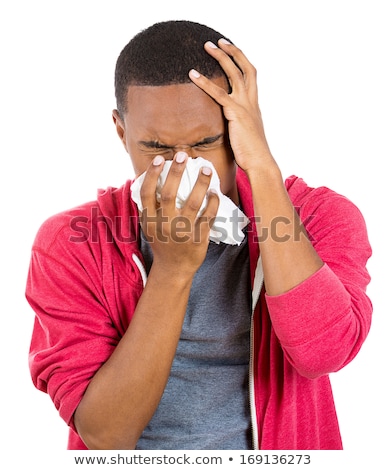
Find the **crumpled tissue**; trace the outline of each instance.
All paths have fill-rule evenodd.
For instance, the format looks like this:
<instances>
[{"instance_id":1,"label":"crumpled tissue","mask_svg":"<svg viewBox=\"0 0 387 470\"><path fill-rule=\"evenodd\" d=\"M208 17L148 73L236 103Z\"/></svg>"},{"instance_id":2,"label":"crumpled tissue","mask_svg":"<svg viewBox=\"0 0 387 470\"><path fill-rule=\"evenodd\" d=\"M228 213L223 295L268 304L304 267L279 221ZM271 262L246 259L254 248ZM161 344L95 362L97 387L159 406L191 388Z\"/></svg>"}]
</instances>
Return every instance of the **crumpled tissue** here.
<instances>
[{"instance_id":1,"label":"crumpled tissue","mask_svg":"<svg viewBox=\"0 0 387 470\"><path fill-rule=\"evenodd\" d=\"M177 193L176 200L176 207L181 209L190 194L197 179L200 169L204 166L212 168L212 175L209 189L215 189L219 197L219 206L216 218L210 232L210 240L216 243L223 243L235 245L240 245L245 236L243 229L248 225L249 220L245 214L226 196L220 191L220 182L219 177L212 163L202 157L192 158L189 157L186 164ZM143 173L134 181L131 187L131 194L133 201L137 204L139 211L143 210L140 194L140 190L146 173ZM160 193L165 182L173 160L167 160L159 177L156 189L156 198L160 201ZM198 213L198 217L203 211L207 202L206 196Z\"/></svg>"}]
</instances>

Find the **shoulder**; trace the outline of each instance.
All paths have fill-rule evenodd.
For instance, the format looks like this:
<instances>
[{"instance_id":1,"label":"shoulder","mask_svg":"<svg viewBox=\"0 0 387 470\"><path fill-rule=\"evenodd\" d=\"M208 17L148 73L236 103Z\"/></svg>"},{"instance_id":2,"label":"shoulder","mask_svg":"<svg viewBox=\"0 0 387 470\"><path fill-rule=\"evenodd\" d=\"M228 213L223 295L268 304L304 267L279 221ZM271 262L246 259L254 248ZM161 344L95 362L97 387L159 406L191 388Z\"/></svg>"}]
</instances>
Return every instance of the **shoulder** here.
<instances>
[{"instance_id":1,"label":"shoulder","mask_svg":"<svg viewBox=\"0 0 387 470\"><path fill-rule=\"evenodd\" d=\"M57 249L61 246L67 250L72 251L71 246L75 244L79 247L88 244L93 241L99 244L103 243L105 238L109 241L112 237L114 232L113 224L128 226L130 221L134 221L135 209L130 199L130 180L126 184L119 188L108 187L107 189L99 190L96 199L64 211L55 214L46 219L41 225L37 232L33 245L33 249L48 253L54 251L54 245ZM94 241L93 234L96 238Z\"/></svg>"},{"instance_id":2,"label":"shoulder","mask_svg":"<svg viewBox=\"0 0 387 470\"><path fill-rule=\"evenodd\" d=\"M70 238L74 226L81 221L85 223L91 223L91 217L93 213L99 210L98 202L96 201L91 201L78 206L55 214L44 220L37 231L33 245L33 248L42 250L48 252L55 241L62 238Z\"/></svg>"},{"instance_id":3,"label":"shoulder","mask_svg":"<svg viewBox=\"0 0 387 470\"><path fill-rule=\"evenodd\" d=\"M288 192L290 198L300 215L311 214L328 214L337 218L347 218L364 219L358 207L348 198L344 195L337 192L325 186L313 187L309 186L302 178L292 175L285 180L285 186Z\"/></svg>"}]
</instances>

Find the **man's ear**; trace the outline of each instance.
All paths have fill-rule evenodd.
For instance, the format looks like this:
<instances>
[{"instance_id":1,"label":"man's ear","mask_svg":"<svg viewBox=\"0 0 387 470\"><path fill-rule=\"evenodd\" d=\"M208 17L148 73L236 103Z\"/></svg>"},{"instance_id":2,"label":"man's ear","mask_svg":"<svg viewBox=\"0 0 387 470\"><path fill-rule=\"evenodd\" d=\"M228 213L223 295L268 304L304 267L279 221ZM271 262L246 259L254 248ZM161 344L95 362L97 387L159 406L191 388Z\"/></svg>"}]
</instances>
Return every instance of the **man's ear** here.
<instances>
[{"instance_id":1,"label":"man's ear","mask_svg":"<svg viewBox=\"0 0 387 470\"><path fill-rule=\"evenodd\" d=\"M112 113L112 116L114 124L115 124L117 133L120 139L123 144L126 151L128 152L128 150L126 144L126 135L125 126L123 121L118 111L119 110L114 109Z\"/></svg>"}]
</instances>

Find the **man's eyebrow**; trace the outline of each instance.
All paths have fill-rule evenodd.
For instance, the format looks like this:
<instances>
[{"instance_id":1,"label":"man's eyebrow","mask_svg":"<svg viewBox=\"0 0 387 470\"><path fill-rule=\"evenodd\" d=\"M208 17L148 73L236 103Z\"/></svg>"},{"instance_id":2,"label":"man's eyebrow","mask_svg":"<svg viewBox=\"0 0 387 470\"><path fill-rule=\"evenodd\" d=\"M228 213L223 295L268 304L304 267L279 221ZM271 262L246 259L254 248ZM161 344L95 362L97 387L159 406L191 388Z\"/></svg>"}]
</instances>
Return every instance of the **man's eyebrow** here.
<instances>
[{"instance_id":1,"label":"man's eyebrow","mask_svg":"<svg viewBox=\"0 0 387 470\"><path fill-rule=\"evenodd\" d=\"M174 147L168 146L163 144L158 141L154 140L149 140L151 141L139 141L139 144L145 147L150 148L160 148L167 149L171 149Z\"/></svg>"},{"instance_id":2,"label":"man's eyebrow","mask_svg":"<svg viewBox=\"0 0 387 470\"><path fill-rule=\"evenodd\" d=\"M219 140L223 137L223 134L219 134L214 136L204 138L204 139L198 142L191 146L193 147L197 146L206 145L214 143Z\"/></svg>"},{"instance_id":3,"label":"man's eyebrow","mask_svg":"<svg viewBox=\"0 0 387 470\"><path fill-rule=\"evenodd\" d=\"M170 146L162 143L156 140L152 140L146 141L141 140L139 143L141 145L148 148L169 149L173 149L174 147L175 146ZM219 140L223 137L223 133L213 136L206 137L199 141L191 145L187 145L187 146L192 147L207 145L214 143Z\"/></svg>"}]
</instances>

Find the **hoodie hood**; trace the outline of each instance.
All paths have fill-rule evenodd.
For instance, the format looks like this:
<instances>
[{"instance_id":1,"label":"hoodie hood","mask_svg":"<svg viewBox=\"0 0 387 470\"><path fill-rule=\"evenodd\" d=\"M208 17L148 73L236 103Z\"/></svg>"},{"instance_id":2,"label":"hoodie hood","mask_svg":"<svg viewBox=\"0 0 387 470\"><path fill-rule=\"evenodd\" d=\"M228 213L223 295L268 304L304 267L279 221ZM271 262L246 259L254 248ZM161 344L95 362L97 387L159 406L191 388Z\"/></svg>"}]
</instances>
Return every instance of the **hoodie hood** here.
<instances>
[{"instance_id":1,"label":"hoodie hood","mask_svg":"<svg viewBox=\"0 0 387 470\"><path fill-rule=\"evenodd\" d=\"M132 180L128 180L124 185L119 188L109 187L103 190L98 190L97 200L99 208L101 220L103 220L110 231L110 238L116 245L124 256L131 256L133 251L138 252L140 236L139 223L139 216L137 208L131 197L131 188Z\"/></svg>"}]
</instances>

